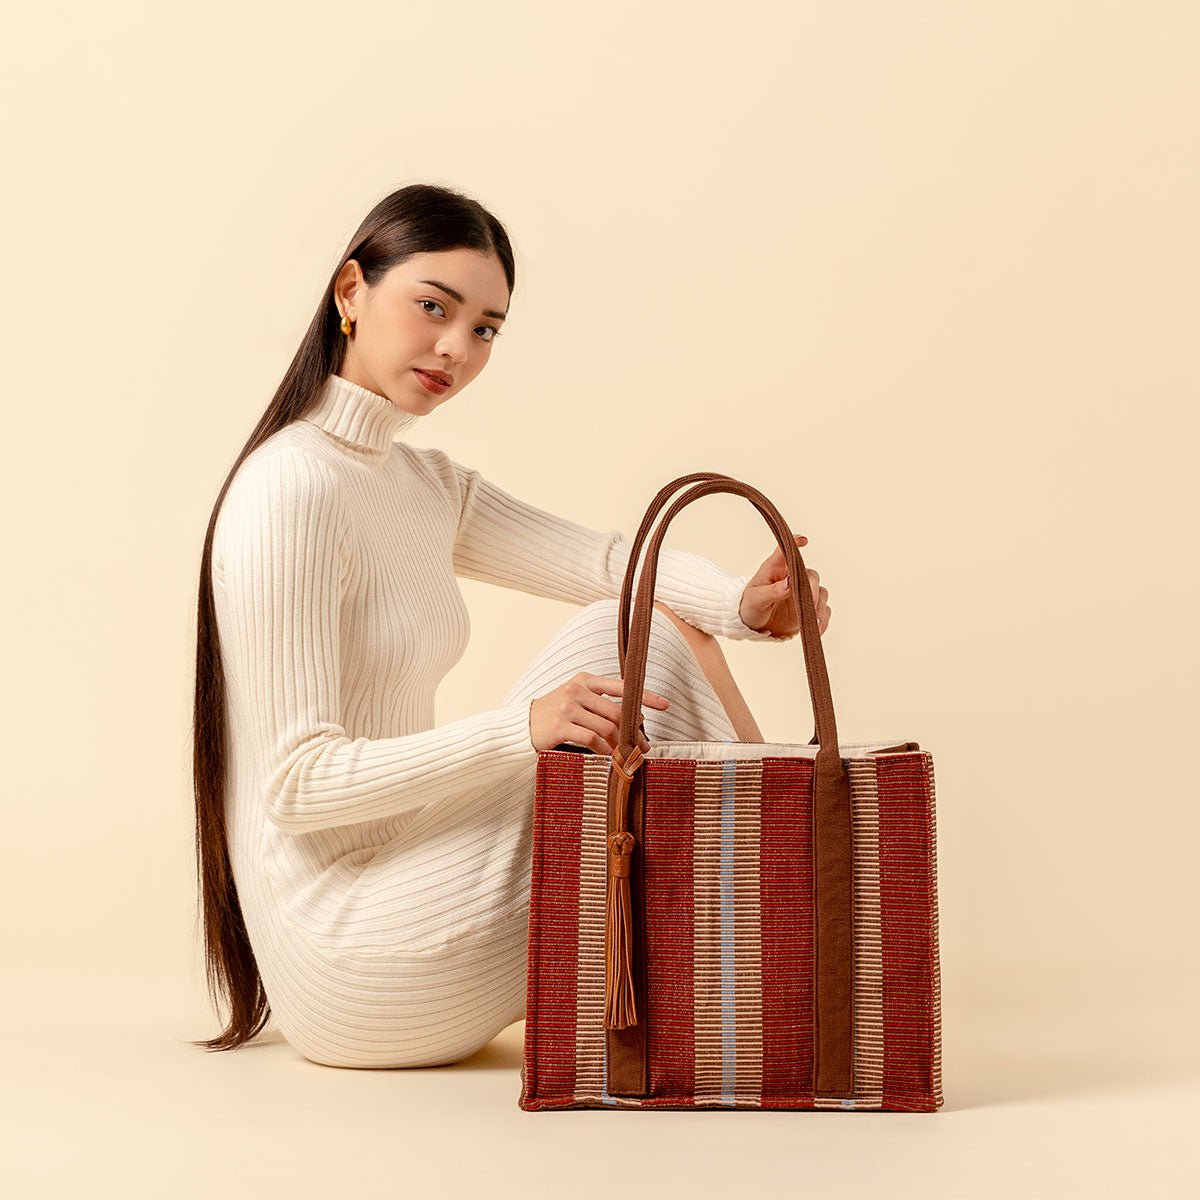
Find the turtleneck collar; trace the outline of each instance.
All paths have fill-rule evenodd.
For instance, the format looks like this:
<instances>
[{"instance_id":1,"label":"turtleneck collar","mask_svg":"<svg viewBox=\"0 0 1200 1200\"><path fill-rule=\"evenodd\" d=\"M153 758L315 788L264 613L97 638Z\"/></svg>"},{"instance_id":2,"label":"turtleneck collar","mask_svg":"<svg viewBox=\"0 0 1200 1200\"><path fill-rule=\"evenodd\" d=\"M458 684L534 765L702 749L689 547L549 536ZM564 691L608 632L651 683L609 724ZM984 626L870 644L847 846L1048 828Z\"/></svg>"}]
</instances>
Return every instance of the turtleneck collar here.
<instances>
[{"instance_id":1,"label":"turtleneck collar","mask_svg":"<svg viewBox=\"0 0 1200 1200\"><path fill-rule=\"evenodd\" d=\"M321 389L316 406L302 418L323 429L328 433L365 451L387 454L398 432L412 429L424 415L400 409L388 397L380 395L337 374L330 374Z\"/></svg>"}]
</instances>

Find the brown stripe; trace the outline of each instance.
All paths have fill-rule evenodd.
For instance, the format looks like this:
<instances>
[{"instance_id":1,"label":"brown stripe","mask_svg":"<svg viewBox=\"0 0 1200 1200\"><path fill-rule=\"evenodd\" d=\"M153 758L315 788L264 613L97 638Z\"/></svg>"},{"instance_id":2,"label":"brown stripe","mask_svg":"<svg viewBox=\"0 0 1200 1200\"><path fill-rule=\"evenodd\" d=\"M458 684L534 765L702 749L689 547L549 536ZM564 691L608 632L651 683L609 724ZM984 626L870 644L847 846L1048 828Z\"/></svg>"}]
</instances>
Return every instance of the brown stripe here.
<instances>
[{"instance_id":1,"label":"brown stripe","mask_svg":"<svg viewBox=\"0 0 1200 1200\"><path fill-rule=\"evenodd\" d=\"M624 1028L605 1028L607 1092L613 1097L645 1098L649 1091L648 1030L645 943L645 904L644 802L645 770L634 771L627 795L627 829L634 837L629 884L632 919L632 940L631 949L636 1022ZM611 756L599 756L609 769L605 850L607 856L607 839L617 828L617 811L621 777L613 770Z\"/></svg>"},{"instance_id":2,"label":"brown stripe","mask_svg":"<svg viewBox=\"0 0 1200 1200\"><path fill-rule=\"evenodd\" d=\"M835 749L822 747L816 757L813 811L814 827L814 904L816 935L813 1092L816 1096L852 1098L853 937L851 792L848 773Z\"/></svg>"}]
</instances>

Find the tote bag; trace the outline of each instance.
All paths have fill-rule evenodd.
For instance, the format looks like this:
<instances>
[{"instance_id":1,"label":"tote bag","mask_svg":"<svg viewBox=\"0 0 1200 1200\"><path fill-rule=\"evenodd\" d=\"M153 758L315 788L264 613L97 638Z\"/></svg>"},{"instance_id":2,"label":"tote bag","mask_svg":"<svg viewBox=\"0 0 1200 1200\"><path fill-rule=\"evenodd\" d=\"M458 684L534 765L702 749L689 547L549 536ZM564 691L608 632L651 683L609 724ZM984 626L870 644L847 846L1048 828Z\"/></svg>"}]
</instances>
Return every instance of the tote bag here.
<instances>
[{"instance_id":1,"label":"tote bag","mask_svg":"<svg viewBox=\"0 0 1200 1200\"><path fill-rule=\"evenodd\" d=\"M760 491L729 476L701 471L675 479L656 495L631 546L616 632L624 685L617 745L611 757L565 743L538 755L534 800L525 1036L518 1104L523 1110L689 1108L935 1111L943 1104L934 777L931 753L907 739L839 744L824 654L804 561L782 515ZM659 549L669 523L685 505L717 491L746 497L766 520L785 555L816 726L810 743L658 742L643 754L637 745ZM630 618L635 563L653 520L670 496L687 483L651 537Z\"/></svg>"}]
</instances>

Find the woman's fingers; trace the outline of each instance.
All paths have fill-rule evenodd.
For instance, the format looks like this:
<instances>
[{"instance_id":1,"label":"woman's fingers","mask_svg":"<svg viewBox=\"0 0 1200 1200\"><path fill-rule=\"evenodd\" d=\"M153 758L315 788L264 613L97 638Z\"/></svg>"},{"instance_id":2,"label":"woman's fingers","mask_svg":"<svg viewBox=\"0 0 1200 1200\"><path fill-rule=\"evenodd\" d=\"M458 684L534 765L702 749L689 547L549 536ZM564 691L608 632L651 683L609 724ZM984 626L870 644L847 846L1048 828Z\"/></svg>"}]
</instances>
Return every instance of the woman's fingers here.
<instances>
[{"instance_id":1,"label":"woman's fingers","mask_svg":"<svg viewBox=\"0 0 1200 1200\"><path fill-rule=\"evenodd\" d=\"M582 710L574 719L597 732L614 748L618 737L621 712L620 704L605 697L609 695L623 696L624 681L618 677L591 676L577 700ZM647 689L642 692L644 705L662 709L669 705L669 701ZM643 751L649 750L649 743L640 729L637 736L637 743Z\"/></svg>"},{"instance_id":2,"label":"woman's fingers","mask_svg":"<svg viewBox=\"0 0 1200 1200\"><path fill-rule=\"evenodd\" d=\"M773 551L773 556L777 558L781 562L785 560L785 556L783 548L777 542ZM805 535L799 534L794 534L794 540L797 545L807 544L808 539Z\"/></svg>"},{"instance_id":3,"label":"woman's fingers","mask_svg":"<svg viewBox=\"0 0 1200 1200\"><path fill-rule=\"evenodd\" d=\"M574 717L575 726L594 734L600 739L609 754L616 749L619 732L617 723L607 721L602 717L588 710L581 710ZM639 728L636 743L643 752L649 750L650 744Z\"/></svg>"},{"instance_id":4,"label":"woman's fingers","mask_svg":"<svg viewBox=\"0 0 1200 1200\"><path fill-rule=\"evenodd\" d=\"M590 690L599 695L611 695L621 697L624 693L624 680L619 677L608 677L581 673L580 679ZM649 690L643 690L643 703L655 707L666 708L669 702L665 697L661 697Z\"/></svg>"},{"instance_id":5,"label":"woman's fingers","mask_svg":"<svg viewBox=\"0 0 1200 1200\"><path fill-rule=\"evenodd\" d=\"M563 742L575 742L599 753L614 752L619 734L621 706L604 698L606 694L621 696L624 690L624 681L619 678L605 677L579 671L543 696L535 697L529 705L529 741L539 752L554 748ZM664 710L670 702L648 690L643 690L643 704ZM636 743L644 752L651 748L644 734L644 723L639 721Z\"/></svg>"}]
</instances>

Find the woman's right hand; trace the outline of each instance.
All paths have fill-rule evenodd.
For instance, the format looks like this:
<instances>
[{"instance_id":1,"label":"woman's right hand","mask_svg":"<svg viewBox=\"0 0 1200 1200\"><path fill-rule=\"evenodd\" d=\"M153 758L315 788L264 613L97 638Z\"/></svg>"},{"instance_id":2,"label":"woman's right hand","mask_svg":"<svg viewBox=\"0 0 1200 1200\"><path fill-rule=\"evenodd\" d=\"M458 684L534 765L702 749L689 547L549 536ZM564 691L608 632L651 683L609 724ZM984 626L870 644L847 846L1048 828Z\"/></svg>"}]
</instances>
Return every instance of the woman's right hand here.
<instances>
[{"instance_id":1,"label":"woman's right hand","mask_svg":"<svg viewBox=\"0 0 1200 1200\"><path fill-rule=\"evenodd\" d=\"M531 702L529 722L532 745L539 751L550 750L564 741L579 744L598 753L611 755L616 747L620 717L620 705L603 697L623 695L623 679L579 672L557 688ZM644 705L666 710L669 700L647 690L642 692ZM639 728L638 745L645 752L651 747Z\"/></svg>"}]
</instances>

